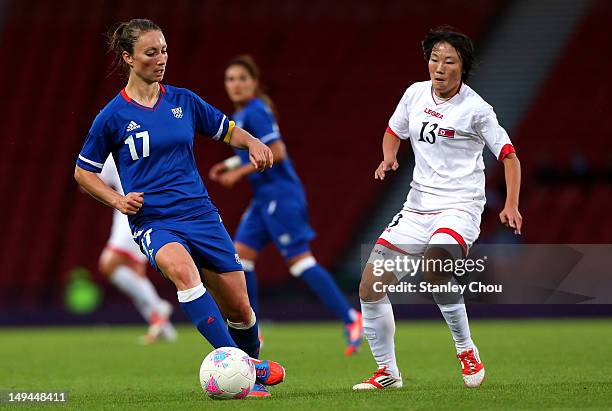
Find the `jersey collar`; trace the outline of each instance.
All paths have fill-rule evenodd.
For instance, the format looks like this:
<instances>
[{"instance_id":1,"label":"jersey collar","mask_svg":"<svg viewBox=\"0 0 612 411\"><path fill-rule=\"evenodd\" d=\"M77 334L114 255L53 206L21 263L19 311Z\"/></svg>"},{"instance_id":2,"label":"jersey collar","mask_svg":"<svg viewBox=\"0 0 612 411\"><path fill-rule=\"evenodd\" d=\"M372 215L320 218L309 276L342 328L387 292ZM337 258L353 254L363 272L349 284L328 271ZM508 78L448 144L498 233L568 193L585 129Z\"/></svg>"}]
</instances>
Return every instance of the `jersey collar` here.
<instances>
[{"instance_id":1,"label":"jersey collar","mask_svg":"<svg viewBox=\"0 0 612 411\"><path fill-rule=\"evenodd\" d=\"M430 86L430 92L432 100L436 106L444 104L450 101L455 98L455 96L459 95L461 91L463 86L463 82L461 82L459 88L455 94L448 99L438 103L434 94L433 85Z\"/></svg>"},{"instance_id":2,"label":"jersey collar","mask_svg":"<svg viewBox=\"0 0 612 411\"><path fill-rule=\"evenodd\" d=\"M129 103L132 104L141 109L152 111L155 111L161 102L166 92L166 90L164 86L160 82L160 90L158 98L154 106L152 107L147 107L140 104L134 100L129 97L125 90L125 88L122 89L120 93L123 99Z\"/></svg>"}]
</instances>

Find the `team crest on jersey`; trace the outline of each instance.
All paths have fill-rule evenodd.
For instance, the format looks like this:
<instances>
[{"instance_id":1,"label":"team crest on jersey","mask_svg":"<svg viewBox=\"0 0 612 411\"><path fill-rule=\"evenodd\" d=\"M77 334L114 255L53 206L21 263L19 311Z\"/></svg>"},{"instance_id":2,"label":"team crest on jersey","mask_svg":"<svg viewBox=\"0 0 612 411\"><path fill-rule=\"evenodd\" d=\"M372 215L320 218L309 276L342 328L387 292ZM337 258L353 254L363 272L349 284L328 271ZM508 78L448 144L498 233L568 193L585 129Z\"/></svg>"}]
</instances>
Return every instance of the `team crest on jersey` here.
<instances>
[{"instance_id":1,"label":"team crest on jersey","mask_svg":"<svg viewBox=\"0 0 612 411\"><path fill-rule=\"evenodd\" d=\"M126 129L126 132L130 132L132 131L140 128L140 125L133 121L132 122L131 120Z\"/></svg>"},{"instance_id":2,"label":"team crest on jersey","mask_svg":"<svg viewBox=\"0 0 612 411\"><path fill-rule=\"evenodd\" d=\"M175 118L179 119L183 117L182 107L178 107L176 108L172 108L171 110Z\"/></svg>"},{"instance_id":3,"label":"team crest on jersey","mask_svg":"<svg viewBox=\"0 0 612 411\"><path fill-rule=\"evenodd\" d=\"M447 138L454 138L455 134L455 130L453 129L439 128L438 132L438 136L444 137Z\"/></svg>"}]
</instances>

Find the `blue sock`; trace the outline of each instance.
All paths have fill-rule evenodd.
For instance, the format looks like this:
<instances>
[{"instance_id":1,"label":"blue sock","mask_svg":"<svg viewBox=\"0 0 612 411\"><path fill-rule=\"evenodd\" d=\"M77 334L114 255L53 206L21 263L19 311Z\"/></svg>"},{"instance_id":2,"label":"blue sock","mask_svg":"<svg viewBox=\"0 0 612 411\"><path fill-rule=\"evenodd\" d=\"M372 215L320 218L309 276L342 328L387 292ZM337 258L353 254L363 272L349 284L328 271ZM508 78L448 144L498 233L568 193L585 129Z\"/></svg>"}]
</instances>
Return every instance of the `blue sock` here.
<instances>
[{"instance_id":1,"label":"blue sock","mask_svg":"<svg viewBox=\"0 0 612 411\"><path fill-rule=\"evenodd\" d=\"M353 320L351 314L352 309L336 284L330 273L317 263L304 271L299 275L326 306L335 312L338 317L346 324L350 324Z\"/></svg>"},{"instance_id":2,"label":"blue sock","mask_svg":"<svg viewBox=\"0 0 612 411\"><path fill-rule=\"evenodd\" d=\"M225 347L237 347L237 345L230 335L217 305L210 294L206 292L202 284L192 289L178 292L180 307L198 330L214 348Z\"/></svg>"},{"instance_id":3,"label":"blue sock","mask_svg":"<svg viewBox=\"0 0 612 411\"><path fill-rule=\"evenodd\" d=\"M236 343L239 348L248 354L251 358L258 358L259 355L260 345L258 329L258 324L256 321L250 328L244 328L243 324L232 323L228 321L228 327L229 333Z\"/></svg>"},{"instance_id":4,"label":"blue sock","mask_svg":"<svg viewBox=\"0 0 612 411\"><path fill-rule=\"evenodd\" d=\"M255 272L254 270L248 271L244 271L246 282L248 295L251 306L258 317L260 313L258 307L258 283Z\"/></svg>"}]
</instances>

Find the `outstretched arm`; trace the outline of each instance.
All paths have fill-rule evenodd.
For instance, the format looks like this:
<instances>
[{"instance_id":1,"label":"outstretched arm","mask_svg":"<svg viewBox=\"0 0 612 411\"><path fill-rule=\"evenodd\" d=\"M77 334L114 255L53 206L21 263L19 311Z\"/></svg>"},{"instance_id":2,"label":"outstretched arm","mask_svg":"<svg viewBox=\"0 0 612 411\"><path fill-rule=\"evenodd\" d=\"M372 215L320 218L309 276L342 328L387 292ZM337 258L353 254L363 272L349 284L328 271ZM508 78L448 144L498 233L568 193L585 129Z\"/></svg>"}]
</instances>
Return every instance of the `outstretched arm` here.
<instances>
[{"instance_id":1,"label":"outstretched arm","mask_svg":"<svg viewBox=\"0 0 612 411\"><path fill-rule=\"evenodd\" d=\"M514 229L515 234L520 235L522 226L522 217L518 209L521 178L521 171L520 162L516 154L510 153L502 160L504 167L507 194L504 208L499 215L501 223L506 226Z\"/></svg>"},{"instance_id":2,"label":"outstretched arm","mask_svg":"<svg viewBox=\"0 0 612 411\"><path fill-rule=\"evenodd\" d=\"M251 164L259 171L262 171L272 166L273 162L273 154L269 147L264 144L259 140L246 131L239 127L234 127L231 132L229 143L232 147L249 150L249 156Z\"/></svg>"},{"instance_id":3,"label":"outstretched arm","mask_svg":"<svg viewBox=\"0 0 612 411\"><path fill-rule=\"evenodd\" d=\"M241 164L241 160L239 156L234 156L214 165L209 172L209 178L213 181L217 182L226 188L231 188L239 181L246 176L256 171L256 169L251 163ZM272 152L274 164L283 161L286 157L286 148L282 140L278 140L269 145L269 147Z\"/></svg>"},{"instance_id":4,"label":"outstretched arm","mask_svg":"<svg viewBox=\"0 0 612 411\"><path fill-rule=\"evenodd\" d=\"M124 196L121 195L101 180L97 174L93 172L85 170L76 165L74 176L77 182L86 192L99 201L106 205L116 209L127 215L135 215L144 203L144 196L142 192L131 192Z\"/></svg>"}]
</instances>

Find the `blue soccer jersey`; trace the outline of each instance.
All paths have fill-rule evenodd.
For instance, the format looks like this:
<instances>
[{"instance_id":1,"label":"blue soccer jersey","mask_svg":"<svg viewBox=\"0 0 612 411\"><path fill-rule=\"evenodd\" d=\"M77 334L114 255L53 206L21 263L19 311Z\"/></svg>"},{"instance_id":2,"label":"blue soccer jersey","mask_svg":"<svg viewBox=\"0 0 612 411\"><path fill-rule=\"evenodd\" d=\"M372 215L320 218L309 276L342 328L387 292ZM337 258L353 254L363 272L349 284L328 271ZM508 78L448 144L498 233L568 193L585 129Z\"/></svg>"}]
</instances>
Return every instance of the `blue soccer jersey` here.
<instances>
[{"instance_id":1,"label":"blue soccer jersey","mask_svg":"<svg viewBox=\"0 0 612 411\"><path fill-rule=\"evenodd\" d=\"M288 157L283 160L261 173L252 173L248 176L254 192L254 198L251 205L245 213L236 232L235 241L245 244L258 251L272 240L285 258L290 258L309 250L309 241L316 235L308 222L306 199L303 187ZM270 145L281 138L277 124L269 107L260 98L254 98L241 110L233 114L237 125L246 130L266 144ZM240 156L243 164L249 163L248 152L236 150L236 154Z\"/></svg>"},{"instance_id":2,"label":"blue soccer jersey","mask_svg":"<svg viewBox=\"0 0 612 411\"><path fill-rule=\"evenodd\" d=\"M211 202L196 165L193 151L194 135L195 131L215 140L228 142L234 123L218 110L189 90L160 84L160 93L157 103L151 108L140 105L129 97L124 90L108 103L95 119L77 160L77 166L92 172L99 173L109 153L113 155L125 193L144 192L144 206L134 215L129 217L132 228L160 218L174 220L198 216L215 209Z\"/></svg>"},{"instance_id":3,"label":"blue soccer jersey","mask_svg":"<svg viewBox=\"0 0 612 411\"><path fill-rule=\"evenodd\" d=\"M262 172L251 173L248 178L253 188L255 199L273 199L281 197L291 196L305 200L304 190L300 180L295 171L288 156L285 160ZM269 145L282 138L273 114L270 108L260 98L254 98L242 109L234 113L233 119L239 127L244 129L264 143ZM241 159L243 164L249 164L249 152L244 150L234 150Z\"/></svg>"}]
</instances>

